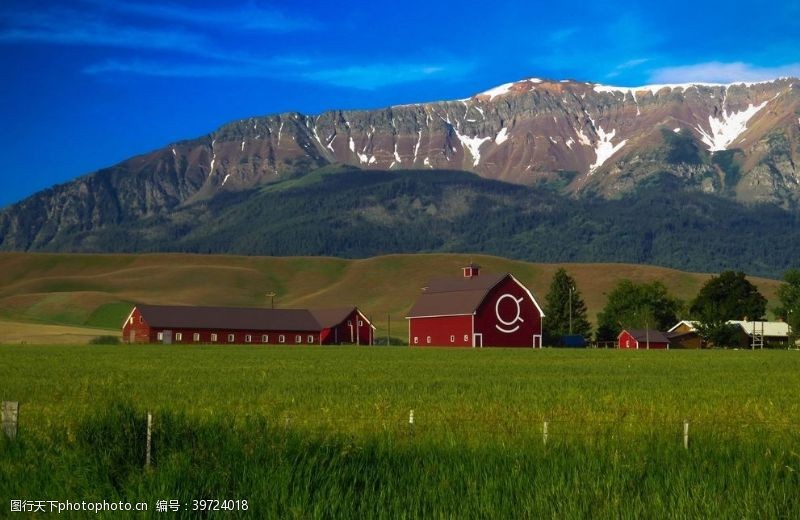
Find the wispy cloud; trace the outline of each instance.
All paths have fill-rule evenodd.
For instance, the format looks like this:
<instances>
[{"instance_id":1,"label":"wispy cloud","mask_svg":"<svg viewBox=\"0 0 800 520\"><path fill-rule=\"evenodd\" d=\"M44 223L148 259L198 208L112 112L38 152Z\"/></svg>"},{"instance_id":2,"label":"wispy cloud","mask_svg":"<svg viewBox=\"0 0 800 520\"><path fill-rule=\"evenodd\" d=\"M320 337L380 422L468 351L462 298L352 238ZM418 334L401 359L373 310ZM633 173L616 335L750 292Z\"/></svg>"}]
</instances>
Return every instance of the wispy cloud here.
<instances>
[{"instance_id":1,"label":"wispy cloud","mask_svg":"<svg viewBox=\"0 0 800 520\"><path fill-rule=\"evenodd\" d=\"M471 65L452 62L420 64L414 63L379 63L357 66L327 67L311 60L293 56L285 56L262 60L233 61L217 63L199 63L193 64L135 60L109 60L86 67L83 72L91 75L120 74L165 77L195 77L199 78L220 77L249 78L269 78L289 80L298 80L342 87L371 90L393 85L416 82L434 78L459 79L471 69Z\"/></svg>"},{"instance_id":2,"label":"wispy cloud","mask_svg":"<svg viewBox=\"0 0 800 520\"><path fill-rule=\"evenodd\" d=\"M436 78L453 80L461 78L473 68L472 64L455 62L421 64L417 63L381 63L365 65L357 65L308 71L301 75L306 79L336 86L372 90L392 85L415 82Z\"/></svg>"},{"instance_id":3,"label":"wispy cloud","mask_svg":"<svg viewBox=\"0 0 800 520\"><path fill-rule=\"evenodd\" d=\"M615 66L610 72L605 75L606 78L613 78L618 76L622 73L631 69L634 69L645 63L651 60L648 58L637 58L635 59L628 60Z\"/></svg>"},{"instance_id":4,"label":"wispy cloud","mask_svg":"<svg viewBox=\"0 0 800 520\"><path fill-rule=\"evenodd\" d=\"M554 44L559 44L563 43L579 33L581 28L575 27L567 27L554 31L547 35L547 39Z\"/></svg>"},{"instance_id":5,"label":"wispy cloud","mask_svg":"<svg viewBox=\"0 0 800 520\"><path fill-rule=\"evenodd\" d=\"M73 7L54 6L36 10L13 9L8 8L0 10L0 43L36 43L56 45L107 47L171 50L211 57L222 57L223 53L215 49L213 43L216 33L223 31L258 30L274 33L282 33L319 28L320 24L311 18L290 15L282 11L262 8L251 5L221 9L190 8L182 5L132 2L99 2L95 0L85 0L83 4L96 5L94 9L77 10ZM155 24L153 20L176 22L180 24Z\"/></svg>"},{"instance_id":6,"label":"wispy cloud","mask_svg":"<svg viewBox=\"0 0 800 520\"><path fill-rule=\"evenodd\" d=\"M224 9L213 9L193 7L172 3L113 2L93 0L88 0L89 3L98 5L109 11L146 18L179 22L201 26L217 30L229 28L235 30L259 30L269 32L280 33L318 29L322 24L318 21L310 17L291 14L278 9L261 7L251 4L239 6L232 5Z\"/></svg>"},{"instance_id":7,"label":"wispy cloud","mask_svg":"<svg viewBox=\"0 0 800 520\"><path fill-rule=\"evenodd\" d=\"M770 67L757 66L741 62L722 62L713 61L696 64L658 68L650 74L650 81L654 83L680 83L697 82L730 83L740 81L761 81L773 79L778 77L795 76L800 77L800 63L793 63Z\"/></svg>"},{"instance_id":8,"label":"wispy cloud","mask_svg":"<svg viewBox=\"0 0 800 520\"><path fill-rule=\"evenodd\" d=\"M92 46L100 48L125 49L82 67L84 73L92 76L117 75L188 78L271 78L365 90L373 90L388 86L434 79L441 80L458 79L472 69L472 65L454 60L382 60L352 65L353 60L344 56L317 56L314 60L304 56L259 54L259 45L250 50L242 44L248 40L219 34L244 29L277 32L319 29L320 24L311 18L290 15L283 11L249 4L239 8L193 8L173 3L160 4L134 0L111 2L96 0L79 0L86 10L55 6L37 11L0 9L0 44L28 42L69 46ZM136 52L168 49L171 53Z\"/></svg>"},{"instance_id":9,"label":"wispy cloud","mask_svg":"<svg viewBox=\"0 0 800 520\"><path fill-rule=\"evenodd\" d=\"M167 30L117 25L90 15L86 15L70 10L55 9L48 12L3 14L2 20L4 27L0 28L0 43L11 43L28 42L50 44L110 47L121 47L135 49L170 49L198 53L203 51L207 45L205 38L201 35L178 30Z\"/></svg>"}]
</instances>

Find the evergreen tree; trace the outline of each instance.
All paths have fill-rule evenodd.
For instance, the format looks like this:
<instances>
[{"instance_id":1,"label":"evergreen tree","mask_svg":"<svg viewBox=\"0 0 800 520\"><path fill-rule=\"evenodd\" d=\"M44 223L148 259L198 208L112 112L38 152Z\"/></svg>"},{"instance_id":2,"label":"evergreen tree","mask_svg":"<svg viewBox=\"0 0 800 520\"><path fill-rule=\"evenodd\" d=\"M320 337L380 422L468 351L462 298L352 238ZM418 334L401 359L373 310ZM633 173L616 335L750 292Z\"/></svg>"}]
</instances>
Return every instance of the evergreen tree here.
<instances>
[{"instance_id":1,"label":"evergreen tree","mask_svg":"<svg viewBox=\"0 0 800 520\"><path fill-rule=\"evenodd\" d=\"M561 267L554 275L549 290L545 298L543 329L546 344L551 345L558 344L562 336L569 334L574 334L588 337L591 332L591 325L588 320L586 305L577 289L574 279ZM571 329L570 326L570 313L571 315Z\"/></svg>"},{"instance_id":2,"label":"evergreen tree","mask_svg":"<svg viewBox=\"0 0 800 520\"><path fill-rule=\"evenodd\" d=\"M778 290L778 296L781 304L775 310L775 314L780 318L786 321L790 327L790 342L793 344L800 339L800 270L796 269L791 269L784 274L784 280L786 283L782 284Z\"/></svg>"},{"instance_id":3,"label":"evergreen tree","mask_svg":"<svg viewBox=\"0 0 800 520\"><path fill-rule=\"evenodd\" d=\"M666 330L678 321L678 315L683 306L681 301L671 296L664 285L657 281L650 283L637 284L629 280L621 280L609 294L605 307L598 315L598 323L597 340L602 341L614 341L623 328Z\"/></svg>"}]
</instances>

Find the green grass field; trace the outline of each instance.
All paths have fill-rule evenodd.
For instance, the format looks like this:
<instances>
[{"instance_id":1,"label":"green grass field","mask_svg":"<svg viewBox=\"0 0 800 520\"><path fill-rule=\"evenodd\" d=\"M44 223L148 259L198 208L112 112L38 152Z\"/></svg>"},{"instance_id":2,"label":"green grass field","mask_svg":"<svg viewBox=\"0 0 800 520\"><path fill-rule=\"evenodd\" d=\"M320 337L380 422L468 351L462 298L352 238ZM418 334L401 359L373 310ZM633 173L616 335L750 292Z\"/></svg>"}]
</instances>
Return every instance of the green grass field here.
<instances>
[{"instance_id":1,"label":"green grass field","mask_svg":"<svg viewBox=\"0 0 800 520\"><path fill-rule=\"evenodd\" d=\"M800 398L800 351L738 351L472 350L344 347L154 346L0 346L0 399L21 401L21 426L16 441L0 440L0 508L6 512L10 498L139 500L154 503L160 499L248 499L250 517L303 518L555 517L560 518L797 518L800 514ZM143 469L146 412L153 412L153 468ZM683 420L690 423L690 449L683 450ZM548 421L548 443L543 444L542 422Z\"/></svg>"},{"instance_id":2,"label":"green grass field","mask_svg":"<svg viewBox=\"0 0 800 520\"><path fill-rule=\"evenodd\" d=\"M554 272L563 265L574 278L587 303L590 321L605 304L606 295L622 278L638 282L662 281L674 295L687 301L694 297L709 275L642 265L614 264L536 264L490 256L449 254L393 255L357 260L313 257L257 257L169 254L135 255L101 255L0 253L0 320L118 330L134 303L227 306L268 306L267 292L276 292L275 305L286 308L358 306L375 322L379 339L385 337L391 315L392 337L407 341L405 316L429 278L459 275L461 266L470 261L480 262L486 272L511 272L532 290L542 304ZM777 302L775 297L780 281L753 277L754 282L773 307ZM0 334L0 342L12 342Z\"/></svg>"}]
</instances>

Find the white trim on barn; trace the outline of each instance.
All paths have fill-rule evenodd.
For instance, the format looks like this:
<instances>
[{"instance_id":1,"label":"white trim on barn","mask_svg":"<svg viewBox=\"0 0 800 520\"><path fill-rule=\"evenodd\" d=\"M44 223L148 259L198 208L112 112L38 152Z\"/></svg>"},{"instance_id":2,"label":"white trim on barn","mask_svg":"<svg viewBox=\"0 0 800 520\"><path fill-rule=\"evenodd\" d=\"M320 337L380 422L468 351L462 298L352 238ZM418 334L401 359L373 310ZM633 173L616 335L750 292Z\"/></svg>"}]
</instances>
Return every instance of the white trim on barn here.
<instances>
[{"instance_id":1,"label":"white trim on barn","mask_svg":"<svg viewBox=\"0 0 800 520\"><path fill-rule=\"evenodd\" d=\"M510 273L506 274L525 291L538 310L542 318L545 317L545 314L532 294L529 289ZM499 285L499 281L497 285Z\"/></svg>"},{"instance_id":2,"label":"white trim on barn","mask_svg":"<svg viewBox=\"0 0 800 520\"><path fill-rule=\"evenodd\" d=\"M132 310L128 316L123 323L123 327L124 329L125 325L129 324L130 321L137 308L137 306L134 306Z\"/></svg>"}]
</instances>

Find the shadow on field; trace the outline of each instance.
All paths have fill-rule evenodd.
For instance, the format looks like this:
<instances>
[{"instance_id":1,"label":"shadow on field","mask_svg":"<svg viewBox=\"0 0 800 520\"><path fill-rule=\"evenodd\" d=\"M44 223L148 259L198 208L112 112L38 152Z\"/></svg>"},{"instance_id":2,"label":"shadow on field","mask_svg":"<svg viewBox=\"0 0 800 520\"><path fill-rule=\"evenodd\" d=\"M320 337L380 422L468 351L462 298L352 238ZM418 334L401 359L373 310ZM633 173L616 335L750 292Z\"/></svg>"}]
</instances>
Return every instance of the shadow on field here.
<instances>
[{"instance_id":1,"label":"shadow on field","mask_svg":"<svg viewBox=\"0 0 800 520\"><path fill-rule=\"evenodd\" d=\"M195 417L163 409L154 414L150 468L144 467L147 449L147 413L128 402L111 401L80 419L66 432L57 428L21 433L15 441L0 440L0 498L54 499L59 498L144 501L153 509L158 500L179 500L184 508L175 517L195 517L194 499L239 500L232 515L263 518L484 517L716 517L800 517L800 503L796 491L800 485L800 457L795 449L797 437L725 438L702 433L687 451L675 437L644 434L637 437L587 439L568 436L543 444L540 434L511 440L486 433L479 442L465 443L459 435L403 431L377 435L347 435L339 433L306 431L260 417Z\"/></svg>"}]
</instances>

